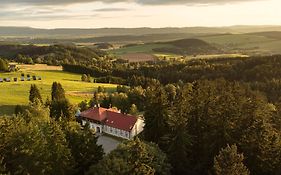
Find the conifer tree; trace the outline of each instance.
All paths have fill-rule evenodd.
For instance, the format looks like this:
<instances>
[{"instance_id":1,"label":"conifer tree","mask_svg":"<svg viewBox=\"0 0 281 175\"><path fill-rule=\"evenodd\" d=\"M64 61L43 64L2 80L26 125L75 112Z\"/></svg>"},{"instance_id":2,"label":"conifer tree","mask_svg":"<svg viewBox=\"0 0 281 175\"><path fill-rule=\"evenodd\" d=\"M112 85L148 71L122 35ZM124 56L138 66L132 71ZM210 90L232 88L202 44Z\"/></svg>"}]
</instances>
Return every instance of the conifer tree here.
<instances>
[{"instance_id":1,"label":"conifer tree","mask_svg":"<svg viewBox=\"0 0 281 175\"><path fill-rule=\"evenodd\" d=\"M236 145L232 145L232 146L227 145L227 147L221 150L218 155L214 158L214 170L216 175L248 175L250 174L248 169L247 168L243 163L244 158L243 154L239 154L237 151L237 147Z\"/></svg>"},{"instance_id":2,"label":"conifer tree","mask_svg":"<svg viewBox=\"0 0 281 175\"><path fill-rule=\"evenodd\" d=\"M43 103L43 102L40 92L38 88L35 84L32 84L30 88L29 99L30 102L33 103L38 102Z\"/></svg>"},{"instance_id":3,"label":"conifer tree","mask_svg":"<svg viewBox=\"0 0 281 175\"><path fill-rule=\"evenodd\" d=\"M8 71L9 67L8 69L8 64L6 60L5 62L5 60L0 58L0 72L3 71L4 72Z\"/></svg>"},{"instance_id":4,"label":"conifer tree","mask_svg":"<svg viewBox=\"0 0 281 175\"><path fill-rule=\"evenodd\" d=\"M75 122L68 122L68 123L65 128L66 136L68 143L69 147L71 150L72 155L75 161L75 167L74 165L75 173L76 174L83 174L88 170L90 166L95 164L102 159L104 154L102 146L97 144L98 137L94 135L92 130L89 128L89 124L86 124L82 131L81 128L79 124ZM72 124L73 126L70 125Z\"/></svg>"},{"instance_id":5,"label":"conifer tree","mask_svg":"<svg viewBox=\"0 0 281 175\"><path fill-rule=\"evenodd\" d=\"M60 85L60 83L54 82L52 85L52 95L51 93L52 97L52 101L59 101L64 100L66 99L65 94L64 88L63 90L61 83Z\"/></svg>"},{"instance_id":6,"label":"conifer tree","mask_svg":"<svg viewBox=\"0 0 281 175\"><path fill-rule=\"evenodd\" d=\"M169 109L166 92L165 91L162 87L158 86L157 87L149 89L146 94L147 98L147 99L144 116L145 121L144 132L144 136L147 141L152 141L156 143L161 147L161 141L163 136L167 134L168 123Z\"/></svg>"},{"instance_id":7,"label":"conifer tree","mask_svg":"<svg viewBox=\"0 0 281 175\"><path fill-rule=\"evenodd\" d=\"M64 119L65 120L69 120L73 119L75 113L73 107L65 96L65 92L60 83L54 82L52 86L52 99L50 107L50 116L56 120Z\"/></svg>"}]
</instances>

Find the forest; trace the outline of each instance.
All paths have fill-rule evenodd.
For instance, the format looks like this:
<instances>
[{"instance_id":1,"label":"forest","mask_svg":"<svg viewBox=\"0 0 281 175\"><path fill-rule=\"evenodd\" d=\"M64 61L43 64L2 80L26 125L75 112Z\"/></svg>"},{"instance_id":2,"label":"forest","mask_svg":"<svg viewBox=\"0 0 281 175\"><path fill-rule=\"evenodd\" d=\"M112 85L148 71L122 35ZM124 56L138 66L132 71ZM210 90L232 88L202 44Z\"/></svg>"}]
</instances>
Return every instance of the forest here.
<instances>
[{"instance_id":1,"label":"forest","mask_svg":"<svg viewBox=\"0 0 281 175\"><path fill-rule=\"evenodd\" d=\"M94 77L94 82L118 84L115 92L107 92L103 87L99 87L94 93L92 99L83 101L78 106L72 105L65 96L64 85L54 81L51 91L51 99L43 100L40 94L40 89L34 85L30 86L29 106L17 106L13 116L4 116L0 118L0 174L113 174L125 175L130 174L169 174L178 175L187 174L196 175L200 174L231 175L273 175L281 173L281 82L280 73L281 55L239 58L196 59L183 61L174 59L132 63L112 57L101 51L95 52L89 49L57 46L48 47L42 50L27 46L34 51L29 55L34 61L38 55L47 53L51 50L58 54L69 53L61 63L64 71L82 74L83 81L87 81L87 77ZM75 117L75 113L79 107L82 111L97 105L107 108L115 107L123 113L135 115L141 113L145 122L144 130L136 139L122 142L118 148L108 154L104 153L103 148L97 144L97 137L87 125L81 128L79 119ZM7 61L1 60L1 67L6 68ZM75 57L80 51L84 53L79 57Z\"/></svg>"}]
</instances>

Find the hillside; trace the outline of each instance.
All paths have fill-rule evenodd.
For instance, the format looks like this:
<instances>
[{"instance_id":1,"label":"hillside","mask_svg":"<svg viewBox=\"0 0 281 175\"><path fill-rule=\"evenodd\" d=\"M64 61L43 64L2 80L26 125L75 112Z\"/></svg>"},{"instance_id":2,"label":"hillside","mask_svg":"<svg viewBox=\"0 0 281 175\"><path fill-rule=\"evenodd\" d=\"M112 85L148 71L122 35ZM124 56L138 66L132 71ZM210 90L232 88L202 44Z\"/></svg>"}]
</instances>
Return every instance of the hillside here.
<instances>
[{"instance_id":1,"label":"hillside","mask_svg":"<svg viewBox=\"0 0 281 175\"><path fill-rule=\"evenodd\" d=\"M123 57L123 55L138 53L143 53L155 55L162 54L167 54L176 56L179 55L184 55L205 54L209 54L222 53L222 51L218 48L202 40L198 39L179 39L181 40L176 40L165 42L157 42L141 44L129 45L110 51L112 54Z\"/></svg>"},{"instance_id":2,"label":"hillside","mask_svg":"<svg viewBox=\"0 0 281 175\"><path fill-rule=\"evenodd\" d=\"M26 45L2 44L0 47L0 57L2 57L24 63L41 63L53 65L59 65L65 63L87 63L93 60L93 58L98 59L106 54L105 52L95 49L81 47L77 47L69 45L58 45L44 46Z\"/></svg>"},{"instance_id":3,"label":"hillside","mask_svg":"<svg viewBox=\"0 0 281 175\"><path fill-rule=\"evenodd\" d=\"M251 35L262 36L273 39L281 39L281 31L267 31L269 32L264 32L250 33Z\"/></svg>"},{"instance_id":4,"label":"hillside","mask_svg":"<svg viewBox=\"0 0 281 175\"><path fill-rule=\"evenodd\" d=\"M123 34L130 35L138 35L153 34L176 33L224 33L228 32L235 33L247 33L267 31L281 31L281 26L262 26L264 25L256 26L252 26L240 25L242 26L237 26L215 27L177 27L155 28L150 28L146 27L138 28L94 28L90 29L76 28L65 28L49 29L45 29L25 27L0 27L0 35L5 36L45 36L49 35L64 36L82 36L80 35L87 36L91 35L98 36L106 36L125 35Z\"/></svg>"},{"instance_id":5,"label":"hillside","mask_svg":"<svg viewBox=\"0 0 281 175\"><path fill-rule=\"evenodd\" d=\"M281 32L275 31L273 32L260 32L256 33L236 34L226 34L214 35L204 36L198 37L198 38L214 45L216 45L224 49L225 51L235 53L241 53L249 55L258 55L281 54Z\"/></svg>"},{"instance_id":6,"label":"hillside","mask_svg":"<svg viewBox=\"0 0 281 175\"><path fill-rule=\"evenodd\" d=\"M170 53L182 55L202 54L211 54L218 53L222 52L222 51L208 43L202 40L198 39L180 39L182 40L177 40L168 42L160 43L163 44L171 45L173 47L162 47L153 49L155 52Z\"/></svg>"}]
</instances>

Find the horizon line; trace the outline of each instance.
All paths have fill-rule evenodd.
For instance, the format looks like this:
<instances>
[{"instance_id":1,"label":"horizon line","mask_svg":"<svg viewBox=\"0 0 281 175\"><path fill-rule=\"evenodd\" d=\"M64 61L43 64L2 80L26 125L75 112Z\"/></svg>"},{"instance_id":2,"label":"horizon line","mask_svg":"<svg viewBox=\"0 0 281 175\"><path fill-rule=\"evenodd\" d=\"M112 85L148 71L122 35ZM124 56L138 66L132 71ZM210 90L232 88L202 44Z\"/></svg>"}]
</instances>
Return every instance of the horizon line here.
<instances>
[{"instance_id":1,"label":"horizon line","mask_svg":"<svg viewBox=\"0 0 281 175\"><path fill-rule=\"evenodd\" d=\"M22 28L39 29L49 30L64 29L83 29L87 30L96 29L146 29L144 28L151 29L159 29L180 28L178 29L183 28L223 28L240 27L281 27L281 25L275 24L277 25L271 24L273 25L264 24L266 25L261 24L253 25L249 25L237 24L237 25L213 26L186 26L178 27L174 26L158 27L151 27L145 26L141 27L88 27L84 28L72 27L67 27L49 28L45 28L26 26L1 26L0 24L0 28Z\"/></svg>"}]
</instances>

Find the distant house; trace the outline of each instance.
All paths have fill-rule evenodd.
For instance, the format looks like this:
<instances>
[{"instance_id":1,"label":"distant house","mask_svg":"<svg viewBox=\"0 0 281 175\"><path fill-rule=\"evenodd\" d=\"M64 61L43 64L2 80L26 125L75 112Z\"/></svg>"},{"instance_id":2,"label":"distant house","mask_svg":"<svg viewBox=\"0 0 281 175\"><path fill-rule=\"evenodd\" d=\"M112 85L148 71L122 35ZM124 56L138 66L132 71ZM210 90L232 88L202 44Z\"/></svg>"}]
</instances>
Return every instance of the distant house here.
<instances>
[{"instance_id":1,"label":"distant house","mask_svg":"<svg viewBox=\"0 0 281 175\"><path fill-rule=\"evenodd\" d=\"M25 79L22 75L21 80L21 81L25 81Z\"/></svg>"},{"instance_id":2,"label":"distant house","mask_svg":"<svg viewBox=\"0 0 281 175\"><path fill-rule=\"evenodd\" d=\"M3 80L4 79L0 78L0 82L3 82Z\"/></svg>"},{"instance_id":3,"label":"distant house","mask_svg":"<svg viewBox=\"0 0 281 175\"><path fill-rule=\"evenodd\" d=\"M82 112L78 114L82 121L82 125L84 126L88 121L90 125L90 128L94 129L98 133L107 133L107 134L126 139L131 139L143 131L144 123L143 119L140 118L135 116L123 114L119 111L114 109L107 109L99 107L95 107L88 110Z\"/></svg>"},{"instance_id":4,"label":"distant house","mask_svg":"<svg viewBox=\"0 0 281 175\"><path fill-rule=\"evenodd\" d=\"M29 77L27 77L27 81L30 81L32 79Z\"/></svg>"},{"instance_id":5,"label":"distant house","mask_svg":"<svg viewBox=\"0 0 281 175\"><path fill-rule=\"evenodd\" d=\"M4 78L4 79L6 82L10 82L11 81L10 78Z\"/></svg>"},{"instance_id":6,"label":"distant house","mask_svg":"<svg viewBox=\"0 0 281 175\"><path fill-rule=\"evenodd\" d=\"M15 77L14 80L14 82L17 82L18 80L19 79Z\"/></svg>"}]
</instances>

